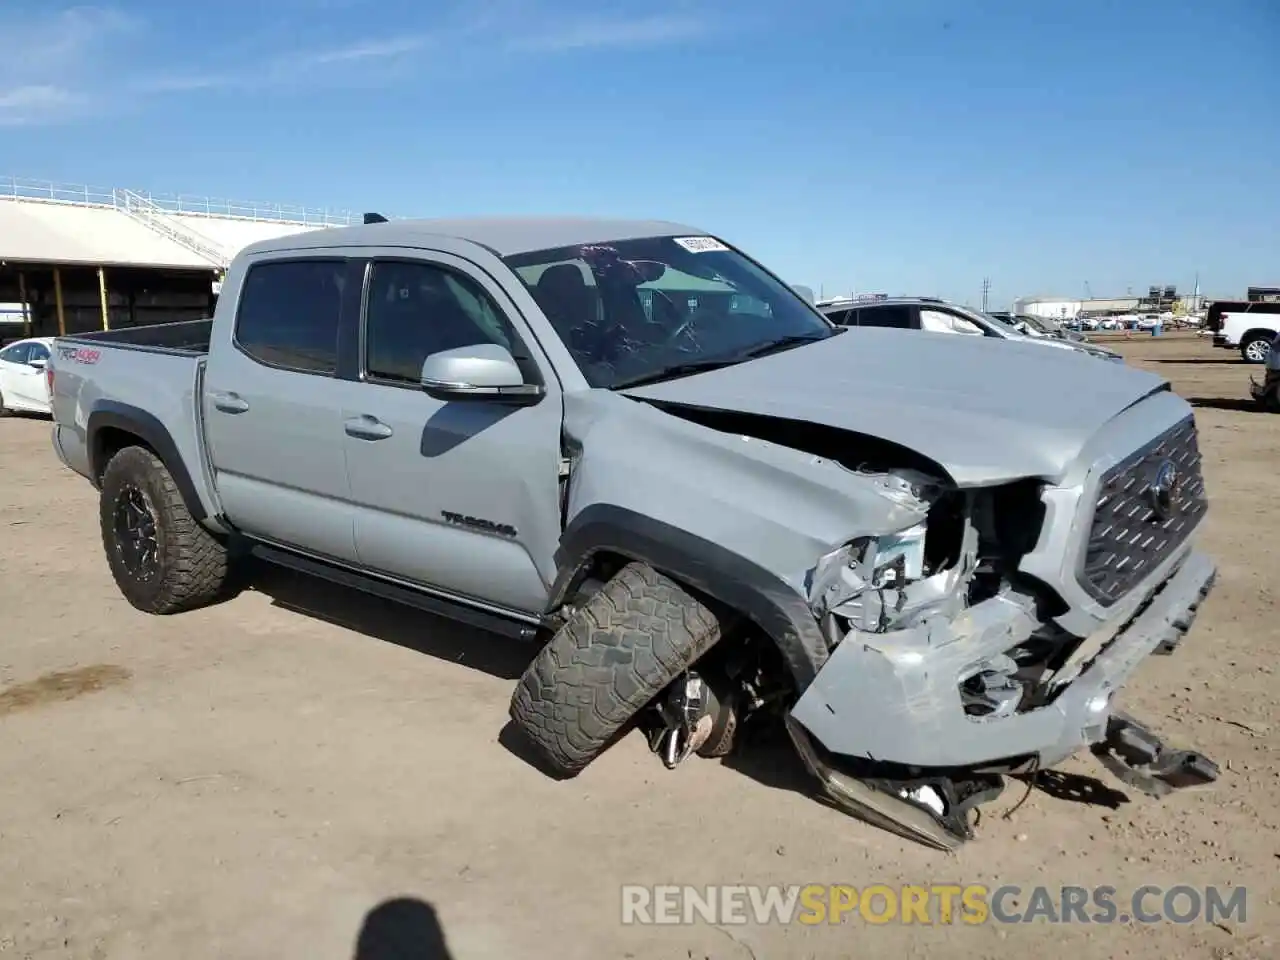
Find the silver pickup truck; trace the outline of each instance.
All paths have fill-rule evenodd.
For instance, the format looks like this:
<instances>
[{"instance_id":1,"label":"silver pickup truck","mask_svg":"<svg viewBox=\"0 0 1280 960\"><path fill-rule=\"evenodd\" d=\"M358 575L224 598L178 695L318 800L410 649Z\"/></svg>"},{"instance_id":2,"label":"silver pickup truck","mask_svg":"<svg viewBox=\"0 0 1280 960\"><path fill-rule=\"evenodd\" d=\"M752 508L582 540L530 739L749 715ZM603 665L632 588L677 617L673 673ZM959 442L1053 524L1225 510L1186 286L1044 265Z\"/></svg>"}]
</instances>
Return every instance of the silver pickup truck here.
<instances>
[{"instance_id":1,"label":"silver pickup truck","mask_svg":"<svg viewBox=\"0 0 1280 960\"><path fill-rule=\"evenodd\" d=\"M165 615L216 601L247 553L539 645L511 700L510 718L548 773L572 777L629 728L639 727L665 765L730 751L746 717L777 717L830 799L850 813L941 849L971 839L974 807L999 793L1006 775L1028 774L1088 749L1127 783L1153 795L1216 779L1211 760L1170 746L1116 706L1116 691L1149 654L1173 651L1213 583L1215 565L1192 545L1206 508L1193 412L1157 375L1041 347L885 329L837 329L778 278L730 244L687 225L579 218L371 223L253 244L233 262L212 321L58 338L50 365L57 455L99 489L101 537L118 588L138 610Z\"/></svg>"}]
</instances>

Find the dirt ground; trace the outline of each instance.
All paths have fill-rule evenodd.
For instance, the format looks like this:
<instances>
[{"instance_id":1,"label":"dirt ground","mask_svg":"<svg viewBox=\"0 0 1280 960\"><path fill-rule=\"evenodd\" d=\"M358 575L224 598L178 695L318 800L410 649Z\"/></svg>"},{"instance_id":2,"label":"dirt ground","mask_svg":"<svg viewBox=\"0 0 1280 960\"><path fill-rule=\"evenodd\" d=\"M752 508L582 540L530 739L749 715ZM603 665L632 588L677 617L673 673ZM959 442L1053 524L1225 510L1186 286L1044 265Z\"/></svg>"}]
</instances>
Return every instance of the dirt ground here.
<instances>
[{"instance_id":1,"label":"dirt ground","mask_svg":"<svg viewBox=\"0 0 1280 960\"><path fill-rule=\"evenodd\" d=\"M898 840L815 802L789 753L761 747L732 762L692 761L668 774L633 734L572 782L545 779L499 742L513 682L530 650L292 575L268 573L248 592L218 607L170 618L150 618L128 608L110 580L99 542L94 491L55 461L46 419L0 420L0 958L454 958L458 960L716 960L875 957L1203 958L1249 960L1280 956L1280 917L1271 887L1280 865L1276 580L1280 515L1271 511L1280 463L1280 417L1254 412L1245 399L1251 367L1193 337L1118 339L1132 363L1160 372L1196 405L1212 507L1201 541L1220 561L1220 579L1192 633L1174 656L1150 659L1126 692L1126 708L1219 761L1223 778L1210 788L1157 801L1121 791L1091 759L1073 760L1006 819L1025 789L1014 783L988 811L976 840L951 857ZM623 926L620 920L622 884L942 883L1117 887L1122 897L1144 884L1248 887L1246 922L1143 925L873 926L856 917L839 926Z\"/></svg>"}]
</instances>

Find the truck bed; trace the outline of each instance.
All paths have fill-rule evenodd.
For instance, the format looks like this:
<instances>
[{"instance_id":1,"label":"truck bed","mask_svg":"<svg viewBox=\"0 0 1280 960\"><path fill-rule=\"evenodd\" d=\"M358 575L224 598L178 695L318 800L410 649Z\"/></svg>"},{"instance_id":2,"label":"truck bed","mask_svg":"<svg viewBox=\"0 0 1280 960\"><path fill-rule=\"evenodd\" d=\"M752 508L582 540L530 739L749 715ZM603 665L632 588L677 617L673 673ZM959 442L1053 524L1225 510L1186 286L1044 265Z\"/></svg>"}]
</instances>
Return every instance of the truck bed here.
<instances>
[{"instance_id":1,"label":"truck bed","mask_svg":"<svg viewBox=\"0 0 1280 960\"><path fill-rule=\"evenodd\" d=\"M114 347L160 352L203 355L208 353L212 332L212 319L148 325L72 335L58 339L63 342L72 343L83 342Z\"/></svg>"},{"instance_id":2,"label":"truck bed","mask_svg":"<svg viewBox=\"0 0 1280 960\"><path fill-rule=\"evenodd\" d=\"M212 336L212 320L205 320L127 328L55 338L51 354L54 446L65 465L95 481L104 465L100 447L89 441L94 429L103 426L133 434L167 458L179 458L183 464L204 464L201 399L204 368ZM211 510L213 493L204 483L203 474L197 471L192 479L195 496Z\"/></svg>"}]
</instances>

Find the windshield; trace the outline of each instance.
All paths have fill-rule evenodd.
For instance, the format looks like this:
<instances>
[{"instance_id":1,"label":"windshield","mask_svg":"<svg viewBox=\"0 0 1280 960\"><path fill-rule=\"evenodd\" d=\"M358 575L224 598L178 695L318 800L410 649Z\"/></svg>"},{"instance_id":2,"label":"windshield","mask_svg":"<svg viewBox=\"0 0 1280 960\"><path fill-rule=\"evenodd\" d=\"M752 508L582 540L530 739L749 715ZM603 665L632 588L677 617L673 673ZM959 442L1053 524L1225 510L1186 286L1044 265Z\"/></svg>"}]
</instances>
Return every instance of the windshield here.
<instances>
[{"instance_id":1,"label":"windshield","mask_svg":"<svg viewBox=\"0 0 1280 960\"><path fill-rule=\"evenodd\" d=\"M834 335L834 328L796 293L746 257L713 238L664 236L568 247L509 256L504 259L531 292L592 386L610 388L744 360L754 355Z\"/></svg>"}]
</instances>

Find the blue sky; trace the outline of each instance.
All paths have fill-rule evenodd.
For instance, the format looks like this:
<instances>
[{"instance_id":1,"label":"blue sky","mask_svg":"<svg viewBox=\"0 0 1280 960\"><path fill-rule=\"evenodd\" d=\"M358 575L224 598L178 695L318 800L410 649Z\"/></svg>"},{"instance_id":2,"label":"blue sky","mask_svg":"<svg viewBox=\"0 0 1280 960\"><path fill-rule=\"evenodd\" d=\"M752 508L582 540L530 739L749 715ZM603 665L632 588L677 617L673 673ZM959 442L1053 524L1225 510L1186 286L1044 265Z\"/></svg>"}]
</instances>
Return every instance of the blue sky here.
<instances>
[{"instance_id":1,"label":"blue sky","mask_svg":"<svg viewBox=\"0 0 1280 960\"><path fill-rule=\"evenodd\" d=\"M935 294L977 303L983 276L991 276L993 307L1025 294L1106 295L1164 282L1224 296L1280 280L1280 8L1276 0L1110 0L650 0L223 0L205 5L138 0L107 6L60 7L55 0L6 0L0 13L0 175L416 215L555 213L634 215L687 221L738 243L791 281L825 289Z\"/></svg>"}]
</instances>

